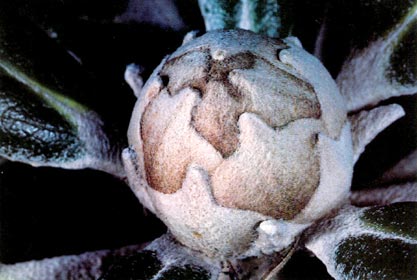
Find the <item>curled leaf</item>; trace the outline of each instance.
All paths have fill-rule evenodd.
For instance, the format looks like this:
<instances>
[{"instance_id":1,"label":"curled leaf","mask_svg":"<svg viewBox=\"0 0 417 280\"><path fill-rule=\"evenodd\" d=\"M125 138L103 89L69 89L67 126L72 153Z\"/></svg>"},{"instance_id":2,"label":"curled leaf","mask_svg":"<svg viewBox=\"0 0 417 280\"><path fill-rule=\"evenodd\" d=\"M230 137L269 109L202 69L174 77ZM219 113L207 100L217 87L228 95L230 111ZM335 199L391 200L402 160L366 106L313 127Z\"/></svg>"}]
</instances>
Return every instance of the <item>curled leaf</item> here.
<instances>
[{"instance_id":1,"label":"curled leaf","mask_svg":"<svg viewBox=\"0 0 417 280\"><path fill-rule=\"evenodd\" d=\"M387 106L381 106L369 111L363 110L358 113L351 116L350 120L352 127L353 148L354 152L354 161L356 162L361 154L365 151L365 146L371 142L378 134L395 121L403 116L404 116L404 111L401 106L396 104L392 104Z\"/></svg>"}]
</instances>

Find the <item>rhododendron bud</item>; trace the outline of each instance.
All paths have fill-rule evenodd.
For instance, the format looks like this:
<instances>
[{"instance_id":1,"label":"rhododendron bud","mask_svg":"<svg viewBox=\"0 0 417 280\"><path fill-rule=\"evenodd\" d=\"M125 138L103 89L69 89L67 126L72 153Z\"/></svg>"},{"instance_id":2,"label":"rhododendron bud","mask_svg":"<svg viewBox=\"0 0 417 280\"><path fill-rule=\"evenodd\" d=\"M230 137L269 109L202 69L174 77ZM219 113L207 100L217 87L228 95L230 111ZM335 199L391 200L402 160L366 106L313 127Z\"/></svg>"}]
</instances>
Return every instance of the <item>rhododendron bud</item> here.
<instances>
[{"instance_id":1,"label":"rhododendron bud","mask_svg":"<svg viewBox=\"0 0 417 280\"><path fill-rule=\"evenodd\" d=\"M181 243L212 256L240 255L250 251L259 235L258 225L264 221L275 220L288 225L280 233L285 246L292 241L299 231L338 206L348 195L352 171L352 140L344 102L332 78L318 60L303 50L296 39L277 40L241 30L210 32L185 44L164 60L151 76L140 93L131 121L129 132L130 152L125 152L125 162L134 166L128 174L130 183L143 204L158 216ZM285 229L297 226L298 231Z\"/></svg>"}]
</instances>

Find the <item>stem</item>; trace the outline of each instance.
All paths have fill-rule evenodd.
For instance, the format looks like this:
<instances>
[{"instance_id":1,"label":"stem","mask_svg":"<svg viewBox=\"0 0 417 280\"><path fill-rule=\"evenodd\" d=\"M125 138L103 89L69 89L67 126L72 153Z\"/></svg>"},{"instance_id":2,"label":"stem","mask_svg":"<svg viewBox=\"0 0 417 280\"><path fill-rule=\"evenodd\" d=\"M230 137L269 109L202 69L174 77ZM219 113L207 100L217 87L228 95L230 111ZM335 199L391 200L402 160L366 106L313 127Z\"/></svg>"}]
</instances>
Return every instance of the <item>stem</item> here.
<instances>
[{"instance_id":1,"label":"stem","mask_svg":"<svg viewBox=\"0 0 417 280\"><path fill-rule=\"evenodd\" d=\"M284 257L280 263L269 272L263 280L272 280L277 279L277 276L278 274L283 268L286 264L291 258L296 251L298 247L299 239L298 240L294 242L293 246L291 247L289 251Z\"/></svg>"}]
</instances>

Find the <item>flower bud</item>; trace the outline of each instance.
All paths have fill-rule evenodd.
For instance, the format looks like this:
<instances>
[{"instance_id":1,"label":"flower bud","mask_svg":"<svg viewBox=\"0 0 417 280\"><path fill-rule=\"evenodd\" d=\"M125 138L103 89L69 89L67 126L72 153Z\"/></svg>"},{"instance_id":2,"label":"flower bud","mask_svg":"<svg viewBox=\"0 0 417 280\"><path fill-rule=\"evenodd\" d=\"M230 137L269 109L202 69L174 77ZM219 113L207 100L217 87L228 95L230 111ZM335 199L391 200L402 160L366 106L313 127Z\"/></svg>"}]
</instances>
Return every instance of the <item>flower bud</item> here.
<instances>
[{"instance_id":1,"label":"flower bud","mask_svg":"<svg viewBox=\"0 0 417 280\"><path fill-rule=\"evenodd\" d=\"M161 63L144 86L132 117L128 135L130 144L137 155L136 172L128 177L139 177L144 180L128 179L137 186L132 186L142 203L163 220L174 235L183 244L212 256L230 256L244 253L256 238L258 223L268 220L278 220L302 224L308 224L323 216L345 199L349 190L352 171L352 141L343 100L333 80L319 61L307 53L293 40L276 40L242 30L210 32L185 44Z\"/></svg>"}]
</instances>

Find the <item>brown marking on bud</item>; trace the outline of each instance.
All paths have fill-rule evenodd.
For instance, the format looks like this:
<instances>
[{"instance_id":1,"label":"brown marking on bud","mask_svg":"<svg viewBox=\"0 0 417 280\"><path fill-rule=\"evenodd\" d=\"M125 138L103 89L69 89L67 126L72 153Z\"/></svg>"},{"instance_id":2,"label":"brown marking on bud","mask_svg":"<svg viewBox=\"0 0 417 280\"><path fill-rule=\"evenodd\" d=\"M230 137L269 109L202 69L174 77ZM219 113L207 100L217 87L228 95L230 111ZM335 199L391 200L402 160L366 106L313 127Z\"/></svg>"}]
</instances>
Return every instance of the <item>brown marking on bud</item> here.
<instances>
[{"instance_id":1,"label":"brown marking on bud","mask_svg":"<svg viewBox=\"0 0 417 280\"><path fill-rule=\"evenodd\" d=\"M237 120L240 114L244 112L244 103L239 102L229 94L229 90L225 84L218 81L211 81L207 84L206 91L200 104L194 108L193 113L192 124L198 133L203 137L221 153L223 157L227 157L233 154L239 144L239 138L238 140L239 130L237 124Z\"/></svg>"},{"instance_id":2,"label":"brown marking on bud","mask_svg":"<svg viewBox=\"0 0 417 280\"><path fill-rule=\"evenodd\" d=\"M180 56L169 59L163 67L160 74L161 77L167 77L166 80L169 81L165 85L170 95L175 95L182 89L188 87L198 89L201 93L205 93L205 85L207 84L209 67L211 58L208 49L204 49L202 50L188 52Z\"/></svg>"},{"instance_id":3,"label":"brown marking on bud","mask_svg":"<svg viewBox=\"0 0 417 280\"><path fill-rule=\"evenodd\" d=\"M224 158L228 158L235 153L239 146L239 135L238 120L240 115L245 112L257 113L269 126L276 128L287 125L291 121L301 118L320 118L321 112L319 102L312 86L300 78L276 66L263 57L247 52L243 52L218 58L212 57L209 49L198 49L183 54L167 61L159 74L163 77L165 87L160 94L164 92L173 98L184 88L191 88L200 94L201 101L193 107L190 124L198 134L213 146ZM145 167L148 181L151 187L165 193L172 193L180 189L188 164L192 162L189 154L196 152L184 147L182 152L175 152L175 163L168 157L155 159L162 146L167 146L161 141L171 141L165 136L165 130L171 120L170 115L175 109L168 99L160 99L156 97L145 110L142 120L142 136L144 147ZM231 77L235 70L259 72L258 68L264 70L258 80L239 78L249 85L236 84ZM262 88L263 78L270 78L271 87Z\"/></svg>"}]
</instances>

